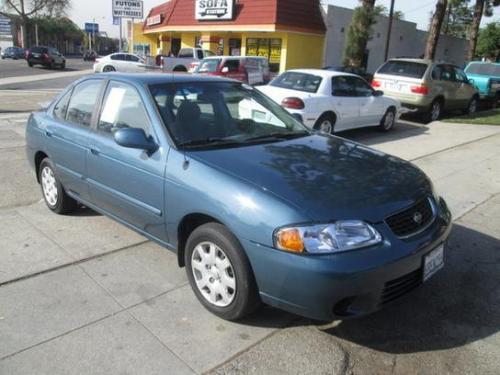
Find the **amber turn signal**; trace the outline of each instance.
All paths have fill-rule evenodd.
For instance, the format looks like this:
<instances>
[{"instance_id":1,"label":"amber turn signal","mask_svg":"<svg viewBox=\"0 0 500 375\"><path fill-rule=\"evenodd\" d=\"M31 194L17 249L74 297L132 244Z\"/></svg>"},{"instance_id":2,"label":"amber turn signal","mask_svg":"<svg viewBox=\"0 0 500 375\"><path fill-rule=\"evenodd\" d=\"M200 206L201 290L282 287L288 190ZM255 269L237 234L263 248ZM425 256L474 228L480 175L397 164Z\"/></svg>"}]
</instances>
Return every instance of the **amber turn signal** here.
<instances>
[{"instance_id":1,"label":"amber turn signal","mask_svg":"<svg viewBox=\"0 0 500 375\"><path fill-rule=\"evenodd\" d=\"M276 235L277 248L284 250L297 253L302 253L304 250L304 245L300 231L296 228L289 228L283 229L278 231Z\"/></svg>"}]
</instances>

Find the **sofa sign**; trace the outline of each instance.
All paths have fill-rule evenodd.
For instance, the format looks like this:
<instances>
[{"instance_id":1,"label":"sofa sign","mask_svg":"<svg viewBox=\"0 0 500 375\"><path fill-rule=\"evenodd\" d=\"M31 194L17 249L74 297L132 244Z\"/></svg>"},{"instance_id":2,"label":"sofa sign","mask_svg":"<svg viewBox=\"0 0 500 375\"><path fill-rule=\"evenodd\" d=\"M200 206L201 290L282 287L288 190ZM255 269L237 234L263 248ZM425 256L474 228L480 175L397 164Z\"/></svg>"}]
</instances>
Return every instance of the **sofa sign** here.
<instances>
[{"instance_id":1,"label":"sofa sign","mask_svg":"<svg viewBox=\"0 0 500 375\"><path fill-rule=\"evenodd\" d=\"M229 20L233 19L233 10L234 0L195 0L195 18L198 20L208 20L212 21L225 20Z\"/></svg>"}]
</instances>

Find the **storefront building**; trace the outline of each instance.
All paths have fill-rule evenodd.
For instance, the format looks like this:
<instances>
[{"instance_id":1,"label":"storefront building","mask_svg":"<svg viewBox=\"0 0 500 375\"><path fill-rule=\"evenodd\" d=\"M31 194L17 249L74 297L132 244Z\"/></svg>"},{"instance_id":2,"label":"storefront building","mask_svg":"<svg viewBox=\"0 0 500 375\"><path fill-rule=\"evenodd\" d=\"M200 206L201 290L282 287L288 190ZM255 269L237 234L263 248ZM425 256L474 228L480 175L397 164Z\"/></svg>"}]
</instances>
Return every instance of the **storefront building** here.
<instances>
[{"instance_id":1,"label":"storefront building","mask_svg":"<svg viewBox=\"0 0 500 375\"><path fill-rule=\"evenodd\" d=\"M221 55L263 56L268 58L272 71L279 72L295 68L320 68L323 60L324 38L326 30L318 0L172 0L151 9L144 23L134 24L134 50L149 51L149 55L176 55L181 48L200 46Z\"/></svg>"}]
</instances>

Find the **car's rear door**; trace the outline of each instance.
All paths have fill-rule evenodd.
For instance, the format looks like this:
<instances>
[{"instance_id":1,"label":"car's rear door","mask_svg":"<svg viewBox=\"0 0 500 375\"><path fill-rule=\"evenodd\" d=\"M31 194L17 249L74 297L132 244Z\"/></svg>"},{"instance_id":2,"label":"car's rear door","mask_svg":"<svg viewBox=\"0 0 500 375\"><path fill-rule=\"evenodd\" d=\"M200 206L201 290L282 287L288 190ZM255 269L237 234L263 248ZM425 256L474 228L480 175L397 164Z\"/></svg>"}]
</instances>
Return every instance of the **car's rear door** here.
<instances>
[{"instance_id":1,"label":"car's rear door","mask_svg":"<svg viewBox=\"0 0 500 375\"><path fill-rule=\"evenodd\" d=\"M95 115L96 104L103 85L103 79L89 79L78 84L72 90L67 92L57 103L54 108L51 116L47 116L47 123L45 127L48 155L52 160L61 183L69 193L83 200L88 200L89 196L88 186L86 182L86 157L89 150L89 142L90 126Z\"/></svg>"},{"instance_id":2,"label":"car's rear door","mask_svg":"<svg viewBox=\"0 0 500 375\"><path fill-rule=\"evenodd\" d=\"M335 125L335 131L345 130L351 128L356 127L359 122L360 111L359 110L359 101L356 92L354 77L350 76L334 76L331 81L332 87L332 106L337 114L337 117Z\"/></svg>"},{"instance_id":3,"label":"car's rear door","mask_svg":"<svg viewBox=\"0 0 500 375\"><path fill-rule=\"evenodd\" d=\"M162 241L166 241L164 223L164 177L168 147L161 147L151 154L144 150L123 147L117 144L114 139L114 132L122 128L136 128L143 129L146 134L159 144L158 138L153 126L153 120L140 92L136 87L129 83L111 80L107 86L94 130L89 143L90 150L87 161L89 183L92 202L110 214L133 226L137 229Z\"/></svg>"}]
</instances>

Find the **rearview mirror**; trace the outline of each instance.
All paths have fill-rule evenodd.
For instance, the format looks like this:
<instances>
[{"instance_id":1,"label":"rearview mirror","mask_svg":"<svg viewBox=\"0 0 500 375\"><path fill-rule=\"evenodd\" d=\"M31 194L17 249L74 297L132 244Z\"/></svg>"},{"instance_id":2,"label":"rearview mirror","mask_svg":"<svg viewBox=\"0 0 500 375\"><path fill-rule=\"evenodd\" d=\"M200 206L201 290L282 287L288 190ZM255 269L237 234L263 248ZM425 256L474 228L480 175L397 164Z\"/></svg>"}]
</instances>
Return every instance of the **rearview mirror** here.
<instances>
[{"instance_id":1,"label":"rearview mirror","mask_svg":"<svg viewBox=\"0 0 500 375\"><path fill-rule=\"evenodd\" d=\"M378 97L383 96L384 94L384 92L380 90L376 90L373 92L373 96Z\"/></svg>"},{"instance_id":2,"label":"rearview mirror","mask_svg":"<svg viewBox=\"0 0 500 375\"><path fill-rule=\"evenodd\" d=\"M471 85L474 85L475 83L474 79L468 79L468 83Z\"/></svg>"},{"instance_id":3,"label":"rearview mirror","mask_svg":"<svg viewBox=\"0 0 500 375\"><path fill-rule=\"evenodd\" d=\"M147 153L152 153L158 149L158 145L152 140L152 137L147 137L143 129L135 128L123 128L118 130L114 134L114 138L116 143L122 147L138 149L145 150L149 152Z\"/></svg>"}]
</instances>

